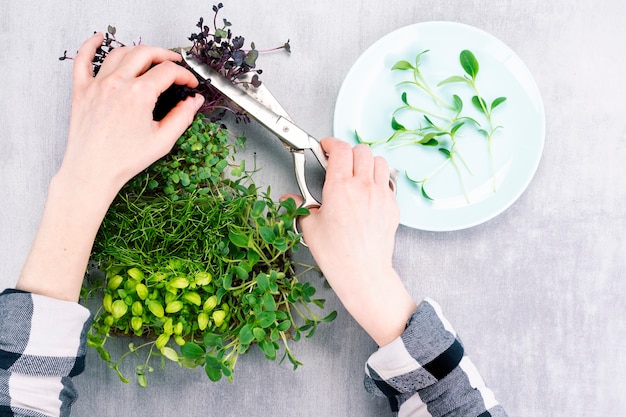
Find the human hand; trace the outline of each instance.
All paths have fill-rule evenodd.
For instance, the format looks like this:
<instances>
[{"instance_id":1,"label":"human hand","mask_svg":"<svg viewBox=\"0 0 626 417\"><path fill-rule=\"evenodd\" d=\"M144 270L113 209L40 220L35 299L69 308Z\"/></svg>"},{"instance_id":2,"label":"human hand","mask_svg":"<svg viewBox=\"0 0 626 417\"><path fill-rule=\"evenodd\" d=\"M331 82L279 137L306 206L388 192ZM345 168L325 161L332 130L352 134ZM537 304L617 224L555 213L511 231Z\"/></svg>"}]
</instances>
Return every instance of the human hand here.
<instances>
[{"instance_id":1,"label":"human hand","mask_svg":"<svg viewBox=\"0 0 626 417\"><path fill-rule=\"evenodd\" d=\"M60 173L82 181L111 199L128 180L168 152L178 138L190 124L203 101L202 96L191 97L179 103L160 121L154 121L152 112L160 94L173 84L195 87L199 83L192 73L173 62L181 59L181 55L168 50L149 46L119 47L109 53L96 77L92 77L92 60L96 50L102 43L102 34L96 34L83 44L74 59L72 108L67 146Z\"/></svg>"},{"instance_id":2,"label":"human hand","mask_svg":"<svg viewBox=\"0 0 626 417\"><path fill-rule=\"evenodd\" d=\"M102 34L96 34L83 44L74 60L72 108L67 146L61 167L51 183L40 227L15 288L61 299L78 300L86 266L97 231L110 203L123 185L136 174L167 153L192 121L203 100L200 95L180 102L160 121L153 121L153 110L160 94L173 84L195 87L198 82L192 73L173 62L181 59L180 55L164 49L145 46L116 48L106 57L96 77L92 77L92 60L103 39Z\"/></svg>"},{"instance_id":3,"label":"human hand","mask_svg":"<svg viewBox=\"0 0 626 417\"><path fill-rule=\"evenodd\" d=\"M399 223L399 209L396 203L394 192L389 186L390 170L385 160L380 157L374 157L369 147L361 144L353 148L348 144L333 138L326 138L321 143L329 157L325 183L322 193L322 205L300 220L301 230L313 256L330 284L346 308L362 327L382 346L401 334L407 320L415 308L415 304L409 295L392 266L392 258L396 231ZM300 201L299 196L291 196Z\"/></svg>"}]
</instances>

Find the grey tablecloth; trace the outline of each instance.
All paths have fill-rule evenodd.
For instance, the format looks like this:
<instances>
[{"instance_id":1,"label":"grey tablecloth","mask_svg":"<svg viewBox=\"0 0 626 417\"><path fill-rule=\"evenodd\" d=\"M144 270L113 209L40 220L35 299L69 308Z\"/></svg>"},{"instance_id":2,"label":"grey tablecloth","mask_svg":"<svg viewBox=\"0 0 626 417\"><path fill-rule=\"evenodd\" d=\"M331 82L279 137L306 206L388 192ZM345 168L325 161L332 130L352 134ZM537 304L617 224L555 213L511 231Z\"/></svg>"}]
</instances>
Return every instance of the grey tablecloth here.
<instances>
[{"instance_id":1,"label":"grey tablecloth","mask_svg":"<svg viewBox=\"0 0 626 417\"><path fill-rule=\"evenodd\" d=\"M544 156L532 184L516 203L503 214L482 225L459 232L435 233L399 228L395 262L415 298L428 294L439 301L461 334L479 369L511 416L555 416L626 415L625 282L626 137L623 101L625 95L626 3L615 0L492 1L466 0L329 1L305 2L239 0L226 2L222 16L232 21L235 30L262 47L272 47L290 38L294 53L266 55L258 63L266 70L263 79L296 120L317 137L331 135L334 101L343 78L356 58L374 41L400 27L421 21L450 20L477 26L503 40L524 60L537 81L544 101L547 124ZM185 45L199 16L211 16L210 1L28 1L0 3L0 159L0 288L13 286L37 227L49 180L59 165L66 136L70 98L71 64L56 60L65 50L73 51L94 31L117 25L119 38L168 47ZM384 401L372 398L362 390L362 365L375 346L342 309L330 291L320 286L320 291L339 312L338 320L319 329L315 337L292 346L305 365L294 373L289 366L267 362L256 352L239 359L234 382L209 383L201 370L190 372L171 365L150 375L149 388L123 384L91 351L86 373L75 379L81 396L73 410L76 416L384 416L390 414ZM250 152L257 152L261 181L272 185L274 194L296 190L287 154L265 133L251 124L245 128Z\"/></svg>"}]
</instances>

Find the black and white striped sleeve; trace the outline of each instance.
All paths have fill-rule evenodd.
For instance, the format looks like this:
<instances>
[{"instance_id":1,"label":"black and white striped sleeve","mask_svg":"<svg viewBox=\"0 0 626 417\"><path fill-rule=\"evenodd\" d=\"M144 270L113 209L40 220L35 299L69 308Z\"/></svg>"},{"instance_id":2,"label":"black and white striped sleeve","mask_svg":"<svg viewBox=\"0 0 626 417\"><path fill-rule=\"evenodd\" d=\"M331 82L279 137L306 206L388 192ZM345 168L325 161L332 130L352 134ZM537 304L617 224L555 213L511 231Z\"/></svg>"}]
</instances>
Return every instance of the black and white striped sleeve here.
<instances>
[{"instance_id":1,"label":"black and white striped sleeve","mask_svg":"<svg viewBox=\"0 0 626 417\"><path fill-rule=\"evenodd\" d=\"M388 398L394 416L403 417L440 417L506 417L506 413L496 400L491 390L487 388L472 362L466 355L462 344L453 328L443 315L440 306L430 298L421 302L409 321L403 334L393 342L381 348L370 357L366 365L365 387L369 392Z\"/></svg>"},{"instance_id":2,"label":"black and white striped sleeve","mask_svg":"<svg viewBox=\"0 0 626 417\"><path fill-rule=\"evenodd\" d=\"M74 302L64 301L15 290L6 290L0 294L0 416L68 416L72 405L78 396L70 378L83 372L86 350L86 336L90 321L90 314L87 309Z\"/></svg>"}]
</instances>

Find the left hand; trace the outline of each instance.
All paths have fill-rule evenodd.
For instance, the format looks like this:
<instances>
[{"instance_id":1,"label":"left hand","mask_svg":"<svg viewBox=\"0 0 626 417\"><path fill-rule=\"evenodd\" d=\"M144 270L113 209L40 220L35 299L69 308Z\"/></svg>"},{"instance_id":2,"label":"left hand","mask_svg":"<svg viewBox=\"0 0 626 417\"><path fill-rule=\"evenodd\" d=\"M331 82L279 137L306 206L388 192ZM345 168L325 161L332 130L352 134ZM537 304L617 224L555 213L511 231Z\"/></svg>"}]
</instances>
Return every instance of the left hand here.
<instances>
[{"instance_id":1,"label":"left hand","mask_svg":"<svg viewBox=\"0 0 626 417\"><path fill-rule=\"evenodd\" d=\"M159 95L173 84L195 87L199 83L192 73L174 62L182 59L179 54L165 49L147 46L119 47L110 52L96 77L92 76L92 60L103 39L101 34L96 34L83 44L74 60L73 95L68 142L60 173L70 174L72 178L81 180L105 193L112 198L126 182L153 162L166 154L189 125L203 101L202 96L190 97L179 103L160 121L154 121L152 112Z\"/></svg>"},{"instance_id":2,"label":"left hand","mask_svg":"<svg viewBox=\"0 0 626 417\"><path fill-rule=\"evenodd\" d=\"M66 300L78 300L86 266L97 231L109 205L123 185L135 175L168 152L192 121L197 110L205 100L199 95L180 102L160 121L153 121L153 110L160 94L173 84L194 87L199 83L192 73L173 62L182 59L179 54L160 48L141 46L116 48L106 58L96 77L92 77L92 60L103 39L102 34L96 34L83 44L74 60L73 96L68 140L65 154L61 167L51 183L40 227L17 284L18 289Z\"/></svg>"}]
</instances>

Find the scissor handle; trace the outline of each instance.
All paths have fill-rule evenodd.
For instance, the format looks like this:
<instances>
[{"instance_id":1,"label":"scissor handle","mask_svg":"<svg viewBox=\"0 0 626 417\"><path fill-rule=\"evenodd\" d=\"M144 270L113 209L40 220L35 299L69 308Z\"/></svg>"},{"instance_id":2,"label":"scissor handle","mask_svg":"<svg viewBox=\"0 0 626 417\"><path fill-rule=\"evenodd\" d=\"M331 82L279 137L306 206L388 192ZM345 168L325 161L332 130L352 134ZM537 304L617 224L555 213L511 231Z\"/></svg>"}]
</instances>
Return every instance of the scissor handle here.
<instances>
[{"instance_id":1,"label":"scissor handle","mask_svg":"<svg viewBox=\"0 0 626 417\"><path fill-rule=\"evenodd\" d=\"M301 194L303 198L303 202L300 206L308 209L315 208L319 208L321 204L312 194L309 189L306 182L306 169L305 171L306 161L304 150L292 150L294 162L294 168L296 180ZM293 219L293 228L296 233L300 233L298 223L300 215ZM303 246L308 247L303 238L300 241Z\"/></svg>"}]
</instances>

